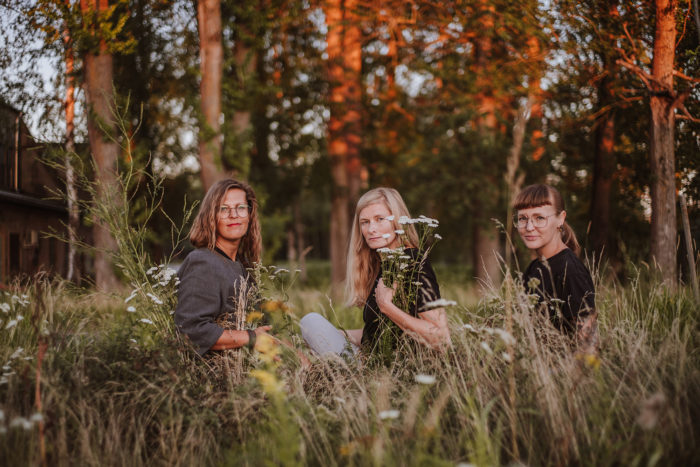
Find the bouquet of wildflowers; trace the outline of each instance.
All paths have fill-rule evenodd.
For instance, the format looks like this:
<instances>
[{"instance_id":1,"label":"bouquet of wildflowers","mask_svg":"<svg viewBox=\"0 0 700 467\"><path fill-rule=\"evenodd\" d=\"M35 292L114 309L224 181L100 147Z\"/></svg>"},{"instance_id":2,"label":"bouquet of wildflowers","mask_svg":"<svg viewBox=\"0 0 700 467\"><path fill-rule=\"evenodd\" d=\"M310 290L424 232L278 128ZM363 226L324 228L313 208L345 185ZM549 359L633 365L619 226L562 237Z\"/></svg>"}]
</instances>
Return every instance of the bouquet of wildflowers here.
<instances>
[{"instance_id":1,"label":"bouquet of wildflowers","mask_svg":"<svg viewBox=\"0 0 700 467\"><path fill-rule=\"evenodd\" d=\"M400 309L408 313L415 307L420 293L430 292L422 290L424 286L419 277L424 263L430 251L437 241L441 239L440 235L435 232L440 223L436 220L422 215L413 219L402 215L397 222L401 227L394 232L400 239L401 246L395 249L381 248L377 250L381 258L382 280L386 286L390 287L395 284L395 293L392 302ZM381 332L378 344L377 353L386 361L390 361L396 346L397 340L400 334L398 326L387 317L382 314ZM417 232L418 245L412 245L406 230L413 227ZM410 252L404 245L410 245L416 249ZM393 220L393 216L389 216L388 220Z\"/></svg>"}]
</instances>

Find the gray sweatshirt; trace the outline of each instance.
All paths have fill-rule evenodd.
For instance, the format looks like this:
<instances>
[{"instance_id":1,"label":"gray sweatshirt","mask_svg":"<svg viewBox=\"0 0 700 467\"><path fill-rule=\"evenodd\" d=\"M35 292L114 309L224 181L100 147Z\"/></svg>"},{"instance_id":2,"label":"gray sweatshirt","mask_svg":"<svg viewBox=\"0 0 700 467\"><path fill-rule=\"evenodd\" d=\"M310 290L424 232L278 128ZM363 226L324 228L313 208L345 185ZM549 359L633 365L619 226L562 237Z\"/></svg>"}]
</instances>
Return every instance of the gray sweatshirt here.
<instances>
[{"instance_id":1,"label":"gray sweatshirt","mask_svg":"<svg viewBox=\"0 0 700 467\"><path fill-rule=\"evenodd\" d=\"M240 262L234 261L206 248L199 248L188 255L178 270L180 282L178 290L178 303L175 311L174 318L177 329L188 337L200 355L205 354L216 342L223 333L223 328L214 322L222 313L233 313L236 309L241 285L246 283L246 274Z\"/></svg>"}]
</instances>

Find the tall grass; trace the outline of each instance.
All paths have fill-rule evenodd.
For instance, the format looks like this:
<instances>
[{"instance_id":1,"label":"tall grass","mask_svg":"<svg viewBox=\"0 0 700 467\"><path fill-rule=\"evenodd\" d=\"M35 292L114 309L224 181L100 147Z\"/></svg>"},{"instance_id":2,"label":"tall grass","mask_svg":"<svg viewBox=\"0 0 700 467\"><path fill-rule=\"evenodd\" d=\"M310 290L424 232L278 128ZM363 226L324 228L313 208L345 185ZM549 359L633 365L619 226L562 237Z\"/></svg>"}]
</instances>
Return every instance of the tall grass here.
<instances>
[{"instance_id":1,"label":"tall grass","mask_svg":"<svg viewBox=\"0 0 700 467\"><path fill-rule=\"evenodd\" d=\"M473 306L451 308L452 347L445 355L419 349L407 349L387 368L372 368L335 358L313 359L311 366L303 368L292 352L282 353L280 361L270 368L259 356L245 353L243 371L232 370L239 353L231 351L209 360L182 357L181 343L151 329L152 341L146 345L140 336L150 329L128 312L122 298L108 298L74 291L63 282L38 277L1 295L0 352L4 374L0 388L0 456L13 466L39 463L39 419L43 420L48 464L114 465L271 464L356 465L453 465L462 461L480 465L497 465L517 461L530 465L592 464L601 465L688 465L700 462L698 446L700 383L697 306L684 291L673 294L653 283L634 280L627 286L599 284L601 348L598 357L575 359L568 343L531 310L526 295L503 287ZM288 291L294 313L322 310L338 322L355 325L359 311L336 308L323 295L298 287ZM36 416L35 386L38 344L44 338L49 349L40 371L41 417ZM264 386L248 372L256 367L269 373L278 386ZM139 312L158 312L158 304L143 300ZM512 333L505 333L509 308L513 318ZM446 284L445 291L459 290L459 284Z\"/></svg>"}]
</instances>

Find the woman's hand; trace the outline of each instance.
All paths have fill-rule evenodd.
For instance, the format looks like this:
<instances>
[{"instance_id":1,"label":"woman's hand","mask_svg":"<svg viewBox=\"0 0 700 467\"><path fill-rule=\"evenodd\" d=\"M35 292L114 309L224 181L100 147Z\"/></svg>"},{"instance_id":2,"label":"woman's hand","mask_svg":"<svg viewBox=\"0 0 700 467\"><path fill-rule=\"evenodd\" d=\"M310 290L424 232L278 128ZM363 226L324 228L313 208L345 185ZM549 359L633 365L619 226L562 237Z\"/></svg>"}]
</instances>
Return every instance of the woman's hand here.
<instances>
[{"instance_id":1,"label":"woman's hand","mask_svg":"<svg viewBox=\"0 0 700 467\"><path fill-rule=\"evenodd\" d=\"M268 325L264 325L266 326L261 326L255 329L254 331L256 334L256 336L259 336L264 333L266 334L267 333L271 330L272 326Z\"/></svg>"},{"instance_id":2,"label":"woman's hand","mask_svg":"<svg viewBox=\"0 0 700 467\"><path fill-rule=\"evenodd\" d=\"M393 303L393 298L395 291L396 284L393 285L393 287L387 287L382 281L381 277L375 290L375 295L378 305L381 309Z\"/></svg>"}]
</instances>

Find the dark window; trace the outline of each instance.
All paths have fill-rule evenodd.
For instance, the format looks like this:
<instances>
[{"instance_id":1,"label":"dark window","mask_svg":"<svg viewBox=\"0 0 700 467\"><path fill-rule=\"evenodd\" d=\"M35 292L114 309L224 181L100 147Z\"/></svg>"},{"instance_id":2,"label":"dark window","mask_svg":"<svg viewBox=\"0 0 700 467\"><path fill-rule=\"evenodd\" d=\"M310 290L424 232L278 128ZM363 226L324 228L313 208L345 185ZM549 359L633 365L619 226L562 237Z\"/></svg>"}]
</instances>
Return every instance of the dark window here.
<instances>
[{"instance_id":1,"label":"dark window","mask_svg":"<svg viewBox=\"0 0 700 467\"><path fill-rule=\"evenodd\" d=\"M17 233L10 233L9 236L9 275L14 275L20 273L20 256L21 252L20 235Z\"/></svg>"}]
</instances>

